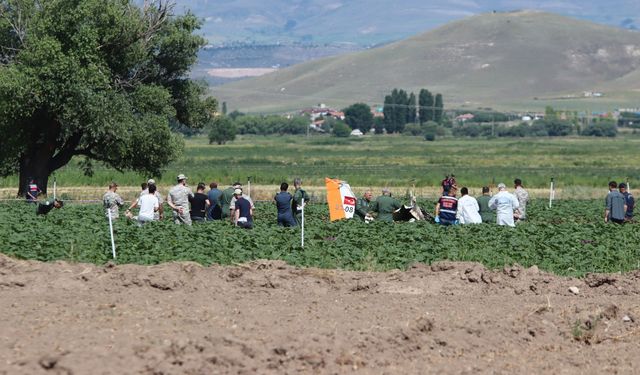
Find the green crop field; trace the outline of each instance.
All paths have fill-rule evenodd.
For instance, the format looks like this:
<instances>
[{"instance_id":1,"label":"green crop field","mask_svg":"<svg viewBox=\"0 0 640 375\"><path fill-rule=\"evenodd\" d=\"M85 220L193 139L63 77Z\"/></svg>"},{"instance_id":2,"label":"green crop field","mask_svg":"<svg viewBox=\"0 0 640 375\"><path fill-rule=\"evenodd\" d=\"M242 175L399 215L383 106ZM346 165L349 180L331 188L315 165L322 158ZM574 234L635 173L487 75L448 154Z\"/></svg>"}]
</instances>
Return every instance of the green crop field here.
<instances>
[{"instance_id":1,"label":"green crop field","mask_svg":"<svg viewBox=\"0 0 640 375\"><path fill-rule=\"evenodd\" d=\"M633 188L640 177L640 154L634 151L639 149L640 139L633 134L612 139L592 138L533 138L511 139L464 139L442 138L430 143L419 137L399 136L371 136L342 139L325 136L306 137L282 136L244 136L224 146L210 145L204 137L187 138L184 156L167 168L158 184L171 185L177 173L184 173L190 177L191 184L215 180L225 185L237 180L246 182L248 176L252 176L252 183L278 186L281 181L290 181L295 177L302 177L306 185L322 186L326 177L336 177L347 181L356 189L372 186L406 187L414 184L418 187L437 186L446 173L455 173L460 184L477 187L501 181L508 183L516 177L522 178L526 186L531 188L548 186L549 179L554 176L559 188L576 186L605 188L609 179L622 180L629 177ZM94 177L86 177L78 165L79 159L56 173L58 186L105 186L114 179L121 185L135 186L150 177L131 172L121 173L96 164ZM0 187L17 188L17 176L0 179Z\"/></svg>"},{"instance_id":2,"label":"green crop field","mask_svg":"<svg viewBox=\"0 0 640 375\"><path fill-rule=\"evenodd\" d=\"M376 270L403 269L416 262L430 263L437 260L477 261L494 268L517 263L526 267L536 265L543 269L562 275L581 275L587 272L616 272L638 269L640 260L640 233L637 224L618 225L602 223L602 201L573 201L565 200L548 210L544 201L532 201L528 210L531 220L514 228L499 227L493 224L445 227L425 222L388 224L379 222L368 224L355 220L329 223L327 206L322 204L310 205L307 212L305 249L300 247L300 228L277 228L275 205L263 203L257 206L255 227L252 231L236 228L226 221L208 222L187 227L174 225L170 220L148 224L141 228L122 217L115 223L118 263L155 264L170 261L193 261L207 265L213 263L230 264L258 259L281 259L293 265L360 270ZM99 205L69 205L44 217L36 217L34 206L24 203L0 204L0 235L3 253L20 258L47 261L62 260L103 264L112 259L108 223ZM423 201L422 207L432 212L433 202Z\"/></svg>"}]
</instances>

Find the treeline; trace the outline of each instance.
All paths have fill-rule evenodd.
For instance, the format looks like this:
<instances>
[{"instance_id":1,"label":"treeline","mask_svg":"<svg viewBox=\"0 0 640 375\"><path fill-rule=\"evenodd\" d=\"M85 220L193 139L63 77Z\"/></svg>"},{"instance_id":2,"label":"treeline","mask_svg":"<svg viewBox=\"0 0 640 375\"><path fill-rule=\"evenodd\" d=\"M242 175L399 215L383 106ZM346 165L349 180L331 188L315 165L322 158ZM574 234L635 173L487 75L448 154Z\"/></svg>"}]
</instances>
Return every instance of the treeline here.
<instances>
[{"instance_id":1,"label":"treeline","mask_svg":"<svg viewBox=\"0 0 640 375\"><path fill-rule=\"evenodd\" d=\"M430 122L441 123L443 119L443 108L444 104L442 94L433 95L428 89L421 89L417 97L413 92L408 93L404 90L396 88L392 90L391 94L385 96L383 108L384 120L384 127L387 133L403 133L406 125L412 123L421 125Z\"/></svg>"},{"instance_id":2,"label":"treeline","mask_svg":"<svg viewBox=\"0 0 640 375\"><path fill-rule=\"evenodd\" d=\"M234 140L237 134L268 135L305 134L309 126L309 118L304 116L291 116L269 115L264 116L254 115L247 115L234 111L227 116L221 115L214 119L209 127L209 143L225 144L228 141Z\"/></svg>"},{"instance_id":3,"label":"treeline","mask_svg":"<svg viewBox=\"0 0 640 375\"><path fill-rule=\"evenodd\" d=\"M451 131L453 136L458 137L559 137L573 135L604 137L615 137L618 131L615 120L605 119L596 119L586 125L565 120L551 119L536 120L531 123L523 122L517 125L512 126L501 124L477 123L465 123L461 125L454 125Z\"/></svg>"}]
</instances>

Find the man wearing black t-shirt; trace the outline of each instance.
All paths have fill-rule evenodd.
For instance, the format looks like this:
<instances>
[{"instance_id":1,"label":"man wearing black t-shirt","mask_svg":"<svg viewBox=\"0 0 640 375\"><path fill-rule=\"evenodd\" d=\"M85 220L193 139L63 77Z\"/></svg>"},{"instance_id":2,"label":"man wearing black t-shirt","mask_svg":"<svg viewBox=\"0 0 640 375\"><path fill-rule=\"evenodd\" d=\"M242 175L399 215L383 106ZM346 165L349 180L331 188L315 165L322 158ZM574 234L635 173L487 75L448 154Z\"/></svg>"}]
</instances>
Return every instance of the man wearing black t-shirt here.
<instances>
[{"instance_id":1,"label":"man wearing black t-shirt","mask_svg":"<svg viewBox=\"0 0 640 375\"><path fill-rule=\"evenodd\" d=\"M210 204L207 194L204 194L205 188L205 184L201 181L197 186L197 190L195 194L189 197L189 201L191 206L190 216L192 221L196 221L200 222L205 221L206 209Z\"/></svg>"},{"instance_id":2,"label":"man wearing black t-shirt","mask_svg":"<svg viewBox=\"0 0 640 375\"><path fill-rule=\"evenodd\" d=\"M234 189L234 195L236 199L235 204L234 215L234 219L235 225L247 229L252 229L252 223L253 209L251 203L246 199L242 195L242 189Z\"/></svg>"}]
</instances>

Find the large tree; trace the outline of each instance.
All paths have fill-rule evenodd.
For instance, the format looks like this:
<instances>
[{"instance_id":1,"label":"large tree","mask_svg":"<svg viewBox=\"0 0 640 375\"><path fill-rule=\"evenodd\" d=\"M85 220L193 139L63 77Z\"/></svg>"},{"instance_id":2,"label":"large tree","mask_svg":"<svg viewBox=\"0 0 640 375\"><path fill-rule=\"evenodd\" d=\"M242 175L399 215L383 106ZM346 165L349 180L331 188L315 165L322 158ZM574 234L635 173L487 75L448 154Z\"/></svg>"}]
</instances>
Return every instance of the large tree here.
<instances>
[{"instance_id":1,"label":"large tree","mask_svg":"<svg viewBox=\"0 0 640 375\"><path fill-rule=\"evenodd\" d=\"M23 192L28 178L35 178L44 191L50 174L69 163L73 157L84 157L83 164L87 173L91 173L91 161L98 161L117 170L132 170L158 176L163 167L177 158L183 147L183 139L170 131L170 121L198 129L211 120L217 106L214 99L202 99L205 88L189 80L187 76L190 66L195 63L197 51L206 41L193 33L201 25L193 14L172 15L173 4L164 0L0 0L0 158L0 176L20 174L19 195Z\"/></svg>"},{"instance_id":2,"label":"large tree","mask_svg":"<svg viewBox=\"0 0 640 375\"><path fill-rule=\"evenodd\" d=\"M368 104L362 103L356 103L344 109L343 110L345 117L345 122L353 129L359 129L365 132L369 131L373 124L373 114L371 113L371 109Z\"/></svg>"}]
</instances>

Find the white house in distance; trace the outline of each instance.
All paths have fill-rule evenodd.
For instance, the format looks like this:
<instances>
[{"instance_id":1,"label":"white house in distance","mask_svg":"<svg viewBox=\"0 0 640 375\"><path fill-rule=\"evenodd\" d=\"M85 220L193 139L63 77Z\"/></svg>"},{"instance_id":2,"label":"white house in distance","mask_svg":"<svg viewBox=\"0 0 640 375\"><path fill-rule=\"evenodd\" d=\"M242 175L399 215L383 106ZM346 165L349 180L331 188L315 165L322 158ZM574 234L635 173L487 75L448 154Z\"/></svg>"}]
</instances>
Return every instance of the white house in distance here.
<instances>
[{"instance_id":1,"label":"white house in distance","mask_svg":"<svg viewBox=\"0 0 640 375\"><path fill-rule=\"evenodd\" d=\"M357 136L359 137L364 135L362 131L359 129L355 129L351 131L350 136Z\"/></svg>"}]
</instances>

